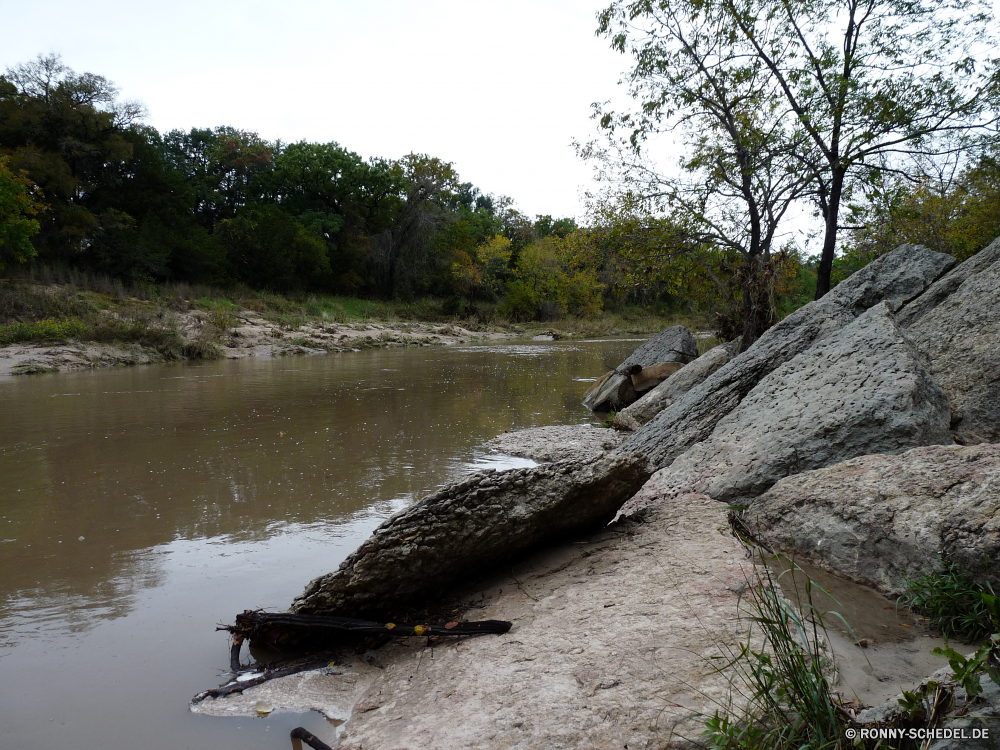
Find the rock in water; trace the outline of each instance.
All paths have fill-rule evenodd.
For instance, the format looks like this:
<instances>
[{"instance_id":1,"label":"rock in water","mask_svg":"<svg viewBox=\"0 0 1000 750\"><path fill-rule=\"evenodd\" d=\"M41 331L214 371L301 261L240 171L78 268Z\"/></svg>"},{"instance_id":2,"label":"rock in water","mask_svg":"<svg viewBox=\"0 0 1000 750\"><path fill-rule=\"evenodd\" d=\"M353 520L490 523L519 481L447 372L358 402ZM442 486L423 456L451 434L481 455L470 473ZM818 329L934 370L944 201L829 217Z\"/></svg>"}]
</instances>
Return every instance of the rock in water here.
<instances>
[{"instance_id":1,"label":"rock in water","mask_svg":"<svg viewBox=\"0 0 1000 750\"><path fill-rule=\"evenodd\" d=\"M977 580L1000 590L1000 475L1000 445L988 444L973 446L936 446L915 448L899 455L868 455L781 480L755 501L746 518L752 531L781 550L792 551L836 573L871 585L890 594L902 593L904 579L917 576L936 563L940 555L949 556Z\"/></svg>"},{"instance_id":2,"label":"rock in water","mask_svg":"<svg viewBox=\"0 0 1000 750\"><path fill-rule=\"evenodd\" d=\"M746 503L785 476L830 465L849 458L870 453L896 453L921 445L953 443L949 429L949 405L946 395L923 368L918 356L896 326L887 301L869 310L851 324L823 340L767 375L728 416L722 419L709 437L698 443L654 476L635 503L641 505L643 497L700 493L728 503Z\"/></svg>"},{"instance_id":3,"label":"rock in water","mask_svg":"<svg viewBox=\"0 0 1000 750\"><path fill-rule=\"evenodd\" d=\"M615 414L614 426L619 429L633 431L649 421L674 401L706 378L738 354L740 341L734 341L716 346L697 359L676 372L644 395L637 401Z\"/></svg>"},{"instance_id":4,"label":"rock in water","mask_svg":"<svg viewBox=\"0 0 1000 750\"><path fill-rule=\"evenodd\" d=\"M641 452L649 457L654 468L665 467L696 443L706 439L725 416L730 413L763 378L819 341L853 322L858 314L884 300L893 311L912 299L954 265L955 258L919 246L903 245L860 270L821 299L802 307L768 330L750 348L721 367L699 384L689 390L629 438L620 449L624 452Z\"/></svg>"},{"instance_id":5,"label":"rock in water","mask_svg":"<svg viewBox=\"0 0 1000 750\"><path fill-rule=\"evenodd\" d=\"M410 605L421 605L459 580L490 569L531 549L604 526L649 477L643 456L594 454L584 459L571 459L526 469L479 473L432 494L384 522L335 572L315 579L292 605L294 612L370 618L393 617Z\"/></svg>"},{"instance_id":6,"label":"rock in water","mask_svg":"<svg viewBox=\"0 0 1000 750\"><path fill-rule=\"evenodd\" d=\"M672 362L686 363L698 358L697 343L693 336L686 327L678 325L665 329L644 343L625 359L618 368L623 370L633 365L638 365L645 368L659 363Z\"/></svg>"},{"instance_id":7,"label":"rock in water","mask_svg":"<svg viewBox=\"0 0 1000 750\"><path fill-rule=\"evenodd\" d=\"M929 310L918 308L907 319L912 321L905 333L922 356L929 372L951 398L954 431L959 441L968 444L984 442L1000 442L1000 240L965 262L928 291L934 300L948 289L952 291Z\"/></svg>"},{"instance_id":8,"label":"rock in water","mask_svg":"<svg viewBox=\"0 0 1000 750\"><path fill-rule=\"evenodd\" d=\"M623 442L625 436L611 429L598 427L588 424L559 425L529 428L505 433L487 442L487 446L505 454L528 458L541 463L581 457L615 448Z\"/></svg>"},{"instance_id":9,"label":"rock in water","mask_svg":"<svg viewBox=\"0 0 1000 750\"><path fill-rule=\"evenodd\" d=\"M673 326L662 331L639 347L614 370L606 374L585 393L583 404L593 411L604 411L612 409L621 409L636 400L637 396L628 371L634 366L645 368L662 363L679 362L683 364L695 360L698 356L696 340L684 326Z\"/></svg>"}]
</instances>

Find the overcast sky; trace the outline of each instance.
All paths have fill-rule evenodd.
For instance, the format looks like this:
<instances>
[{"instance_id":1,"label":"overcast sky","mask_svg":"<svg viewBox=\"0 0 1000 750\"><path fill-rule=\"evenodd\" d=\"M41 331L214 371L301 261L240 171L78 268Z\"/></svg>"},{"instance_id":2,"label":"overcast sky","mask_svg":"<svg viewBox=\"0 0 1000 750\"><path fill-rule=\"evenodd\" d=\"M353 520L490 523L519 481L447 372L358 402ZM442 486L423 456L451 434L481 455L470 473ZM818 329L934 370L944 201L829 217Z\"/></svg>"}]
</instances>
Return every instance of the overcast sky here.
<instances>
[{"instance_id":1,"label":"overcast sky","mask_svg":"<svg viewBox=\"0 0 1000 750\"><path fill-rule=\"evenodd\" d=\"M617 83L628 61L593 34L602 0L420 0L287 0L283 2L192 0L157 3L115 0L0 0L0 14L6 27L0 54L0 70L45 53L59 53L68 67L105 76L121 88L123 97L142 101L149 110L148 122L161 131L227 125L255 131L267 139L333 141L362 155L394 158L420 151L453 162L461 177L488 192L510 195L527 215L581 216L580 192L590 184L590 168L575 157L570 141L595 138L596 126L589 118L591 102L621 97Z\"/></svg>"}]
</instances>

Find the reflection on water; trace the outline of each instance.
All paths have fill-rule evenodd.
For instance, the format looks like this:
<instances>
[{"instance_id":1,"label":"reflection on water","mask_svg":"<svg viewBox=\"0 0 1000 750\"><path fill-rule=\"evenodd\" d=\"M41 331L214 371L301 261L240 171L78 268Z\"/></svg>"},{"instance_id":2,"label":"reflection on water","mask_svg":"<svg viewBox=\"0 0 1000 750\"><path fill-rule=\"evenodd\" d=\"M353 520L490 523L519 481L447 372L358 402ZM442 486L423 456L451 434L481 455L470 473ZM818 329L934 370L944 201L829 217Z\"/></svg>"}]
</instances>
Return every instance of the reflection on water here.
<instances>
[{"instance_id":1,"label":"reflection on water","mask_svg":"<svg viewBox=\"0 0 1000 750\"><path fill-rule=\"evenodd\" d=\"M219 680L228 663L224 638L213 629L247 607L284 608L312 577L333 570L381 520L412 501L471 469L527 465L523 460L488 456L480 444L506 429L592 420L580 403L584 380L602 373L601 360L620 360L636 343L611 341L377 351L335 356L162 366L0 381L0 572L0 746L200 747L213 739L244 748L284 746L272 730L293 719L230 722L187 714L186 700Z\"/></svg>"}]
</instances>

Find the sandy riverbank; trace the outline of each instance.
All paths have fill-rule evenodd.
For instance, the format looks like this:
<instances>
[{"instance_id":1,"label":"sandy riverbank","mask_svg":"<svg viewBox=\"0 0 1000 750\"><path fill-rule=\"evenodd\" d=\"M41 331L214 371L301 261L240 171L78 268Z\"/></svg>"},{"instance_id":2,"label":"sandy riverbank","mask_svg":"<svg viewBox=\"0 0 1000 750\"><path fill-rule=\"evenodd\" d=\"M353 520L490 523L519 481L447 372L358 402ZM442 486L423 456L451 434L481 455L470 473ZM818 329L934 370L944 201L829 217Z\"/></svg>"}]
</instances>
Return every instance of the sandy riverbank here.
<instances>
[{"instance_id":1,"label":"sandy riverbank","mask_svg":"<svg viewBox=\"0 0 1000 750\"><path fill-rule=\"evenodd\" d=\"M222 333L212 332L210 346L211 358L237 359L254 356L277 356L353 352L374 348L464 344L476 341L496 341L518 337L514 332L476 331L450 324L407 322L383 323L378 322L313 324L305 324L293 329L284 328L262 316L242 309L233 328ZM112 344L75 341L14 344L0 348L0 377L163 362L166 358L157 350L137 344ZM201 310L178 314L177 327L185 342L194 343L209 340L208 328L213 325L209 314Z\"/></svg>"}]
</instances>

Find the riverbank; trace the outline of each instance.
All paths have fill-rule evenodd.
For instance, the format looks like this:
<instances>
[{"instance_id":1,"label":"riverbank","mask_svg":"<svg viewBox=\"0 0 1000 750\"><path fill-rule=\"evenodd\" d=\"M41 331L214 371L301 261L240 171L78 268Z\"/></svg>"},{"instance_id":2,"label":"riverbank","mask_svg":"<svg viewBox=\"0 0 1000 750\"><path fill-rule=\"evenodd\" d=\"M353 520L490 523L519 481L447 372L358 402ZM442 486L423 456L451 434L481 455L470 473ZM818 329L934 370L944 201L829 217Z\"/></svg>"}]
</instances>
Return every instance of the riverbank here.
<instances>
[{"instance_id":1,"label":"riverbank","mask_svg":"<svg viewBox=\"0 0 1000 750\"><path fill-rule=\"evenodd\" d=\"M689 364L700 376L657 403L659 412L618 444L588 427L567 458L553 451L569 442L550 427L521 443L545 449L538 467L469 477L424 498L389 519L334 571L314 579L290 607L296 614L393 618L411 604L440 601L452 618L512 620L509 633L457 643L394 645L369 654L378 672L340 671L343 703L312 706L347 721L337 747L692 747L708 741L718 747L846 747L859 729L912 727L954 730L970 713L994 734L1000 726L1000 706L973 699L987 677L971 672L958 681L916 683L936 665L921 658L933 647L933 631L920 644L908 637L918 622L887 622L892 600L873 598L861 603L871 622L855 617L846 638L826 638L807 622L819 600L809 596L797 609L777 593L774 573L759 573L750 560L772 550L799 555L823 569L893 596L937 561L956 560L981 590L995 590L1000 539L996 532L998 360L996 294L1000 241L963 264L918 246L903 245L772 327L753 346L716 368ZM617 522L573 533L562 532L566 510L617 508ZM904 709L891 700L871 715L857 710L892 698L897 690L909 690ZM206 713L248 710L206 701L195 708ZM632 379L657 363L641 360L619 376ZM498 560L495 539L507 540L509 558ZM521 554L526 545L547 550L532 559ZM517 433L501 440L512 453ZM829 659L831 648L854 657Z\"/></svg>"},{"instance_id":2,"label":"riverbank","mask_svg":"<svg viewBox=\"0 0 1000 750\"><path fill-rule=\"evenodd\" d=\"M28 279L0 280L0 377L194 359L236 359L251 356L277 356L361 351L374 348L460 344L518 338L559 339L619 335L644 335L675 322L636 308L586 319L566 318L555 321L520 323L498 318L486 306L466 315L448 314L449 301L387 302L313 295L297 299L245 289L223 290L185 285L125 287L121 282L99 278L81 278L82 284L41 284Z\"/></svg>"}]
</instances>

